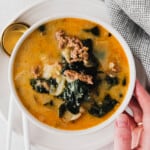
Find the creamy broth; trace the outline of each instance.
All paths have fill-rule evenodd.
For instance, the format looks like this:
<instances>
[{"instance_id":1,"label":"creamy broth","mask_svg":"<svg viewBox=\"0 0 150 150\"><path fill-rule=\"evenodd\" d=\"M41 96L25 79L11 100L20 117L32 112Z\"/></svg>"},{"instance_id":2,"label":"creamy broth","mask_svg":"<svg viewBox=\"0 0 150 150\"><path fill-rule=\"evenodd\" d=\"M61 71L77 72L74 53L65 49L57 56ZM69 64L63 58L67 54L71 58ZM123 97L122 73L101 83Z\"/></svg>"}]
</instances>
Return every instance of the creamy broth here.
<instances>
[{"instance_id":1,"label":"creamy broth","mask_svg":"<svg viewBox=\"0 0 150 150\"><path fill-rule=\"evenodd\" d=\"M47 124L53 127L68 130L78 130L90 128L103 122L111 116L118 108L122 102L127 91L129 82L129 65L125 54L121 46L115 37L105 29L101 26L95 23L86 20L73 18L64 18L62 19L54 20L47 23L41 26L37 29L24 41L19 50L15 59L14 66L14 74L13 76L16 90L20 99L24 105L32 115L42 122ZM82 40L87 39L91 39L93 42L93 53L96 58L99 62L97 69L99 72L97 76L99 76L100 80L99 84L96 88L97 93L93 90L92 98L99 104L101 104L105 96L109 94L111 98L117 101L116 105L108 112L104 115L100 117L91 114L87 108L87 104L83 103L84 112L77 120L67 121L65 122L63 118L59 116L59 108L62 103L64 103L64 100L52 94L40 93L33 89L30 83L31 79L35 78L33 71L33 68L37 68L34 71L38 71L39 74L42 74L45 65L52 65L56 63L61 61L62 57L62 51L58 45L58 41L56 39L56 33L60 30L65 31L66 35L71 36L75 36ZM96 31L92 32L90 31L96 26ZM99 31L97 34L97 30Z\"/></svg>"}]
</instances>

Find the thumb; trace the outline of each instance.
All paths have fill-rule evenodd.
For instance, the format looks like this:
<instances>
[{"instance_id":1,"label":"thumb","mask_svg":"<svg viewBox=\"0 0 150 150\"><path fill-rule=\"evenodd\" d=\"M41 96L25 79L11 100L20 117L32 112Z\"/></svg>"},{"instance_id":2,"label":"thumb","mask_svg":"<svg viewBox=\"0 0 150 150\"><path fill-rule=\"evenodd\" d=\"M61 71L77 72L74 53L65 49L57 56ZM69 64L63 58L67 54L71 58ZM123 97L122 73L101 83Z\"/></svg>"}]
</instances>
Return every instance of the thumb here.
<instances>
[{"instance_id":1,"label":"thumb","mask_svg":"<svg viewBox=\"0 0 150 150\"><path fill-rule=\"evenodd\" d=\"M130 128L128 116L125 114L121 114L116 121L115 126L115 135L114 146L114 150L131 150L131 139L132 141L131 134L131 130Z\"/></svg>"}]
</instances>

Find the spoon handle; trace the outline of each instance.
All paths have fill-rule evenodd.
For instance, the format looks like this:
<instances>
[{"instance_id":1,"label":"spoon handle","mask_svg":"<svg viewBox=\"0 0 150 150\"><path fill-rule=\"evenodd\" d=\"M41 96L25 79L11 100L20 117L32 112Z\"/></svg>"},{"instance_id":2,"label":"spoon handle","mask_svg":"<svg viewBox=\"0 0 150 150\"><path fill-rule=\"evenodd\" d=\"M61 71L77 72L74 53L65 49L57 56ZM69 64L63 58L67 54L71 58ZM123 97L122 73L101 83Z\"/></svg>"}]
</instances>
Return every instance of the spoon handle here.
<instances>
[{"instance_id":1,"label":"spoon handle","mask_svg":"<svg viewBox=\"0 0 150 150\"><path fill-rule=\"evenodd\" d=\"M11 94L10 97L9 105L8 120L7 128L6 143L6 150L11 150L11 143L12 137L11 139L12 135L12 125L13 111L14 113L13 108L14 110L13 105L13 98Z\"/></svg>"},{"instance_id":2,"label":"spoon handle","mask_svg":"<svg viewBox=\"0 0 150 150\"><path fill-rule=\"evenodd\" d=\"M28 120L23 112L22 115L23 126L23 130L24 142L25 150L30 150L31 149L30 145L29 134L29 124Z\"/></svg>"}]
</instances>

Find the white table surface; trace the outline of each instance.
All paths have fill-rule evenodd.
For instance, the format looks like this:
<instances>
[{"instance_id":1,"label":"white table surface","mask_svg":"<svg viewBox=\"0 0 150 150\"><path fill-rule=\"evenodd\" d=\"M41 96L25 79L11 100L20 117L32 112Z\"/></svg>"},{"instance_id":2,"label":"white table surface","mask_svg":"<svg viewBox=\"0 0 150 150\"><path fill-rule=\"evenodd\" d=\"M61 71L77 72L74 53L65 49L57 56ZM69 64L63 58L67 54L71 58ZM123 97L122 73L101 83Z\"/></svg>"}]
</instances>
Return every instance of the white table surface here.
<instances>
[{"instance_id":1,"label":"white table surface","mask_svg":"<svg viewBox=\"0 0 150 150\"><path fill-rule=\"evenodd\" d=\"M24 9L29 6L42 0L0 0L0 36L2 32L2 31L5 27L13 18L13 17L17 16L18 13L23 9ZM6 148L6 133L7 125L0 117L0 150L5 150ZM24 150L24 145L22 136L21 136L14 134L13 133L12 148L11 150ZM38 149L32 148L32 150L36 150ZM38 150L40 150L39 148Z\"/></svg>"},{"instance_id":2,"label":"white table surface","mask_svg":"<svg viewBox=\"0 0 150 150\"><path fill-rule=\"evenodd\" d=\"M10 21L12 19L23 9L24 9L29 6L43 0L0 0L0 36L1 34L3 29ZM0 150L5 150L6 148L6 135L7 125L0 117ZM18 135L17 136L14 132L13 134L12 145L12 149L10 150L24 150L24 145L22 136ZM103 148L103 150L112 150L113 148L109 146L107 148ZM32 150L44 150L41 148L36 148L32 147Z\"/></svg>"}]
</instances>

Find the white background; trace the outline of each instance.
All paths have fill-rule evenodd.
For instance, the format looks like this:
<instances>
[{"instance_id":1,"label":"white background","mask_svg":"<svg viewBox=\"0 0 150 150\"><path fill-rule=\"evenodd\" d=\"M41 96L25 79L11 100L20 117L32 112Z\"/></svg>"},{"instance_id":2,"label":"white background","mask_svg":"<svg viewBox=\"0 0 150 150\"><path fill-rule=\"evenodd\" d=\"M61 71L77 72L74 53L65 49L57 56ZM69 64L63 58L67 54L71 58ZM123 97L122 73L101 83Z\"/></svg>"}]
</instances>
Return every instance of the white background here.
<instances>
[{"instance_id":1,"label":"white background","mask_svg":"<svg viewBox=\"0 0 150 150\"><path fill-rule=\"evenodd\" d=\"M18 15L18 13L27 7L42 0L0 0L0 37L2 32L2 31L5 27L14 17ZM2 121L0 117L0 150L5 150L6 148L6 130L7 124L3 121ZM24 150L24 145L22 137L18 135L14 134L13 133L12 144L12 149L10 150ZM32 148L32 150L36 150L38 149ZM39 148L38 150L40 150Z\"/></svg>"},{"instance_id":2,"label":"white background","mask_svg":"<svg viewBox=\"0 0 150 150\"><path fill-rule=\"evenodd\" d=\"M0 0L0 34L1 36L2 31L10 22L14 17L18 15L18 13L22 11L22 9L24 9L31 5L40 1L43 1L41 0ZM7 126L6 122L2 121L0 117L0 150L5 150L6 148L6 134ZM14 134L13 135L12 142L12 146L11 150L24 150L24 145L22 136ZM40 148L38 149L32 148L32 150L40 150ZM106 148L105 150L110 150L110 148ZM111 149L113 149L112 147Z\"/></svg>"}]
</instances>

